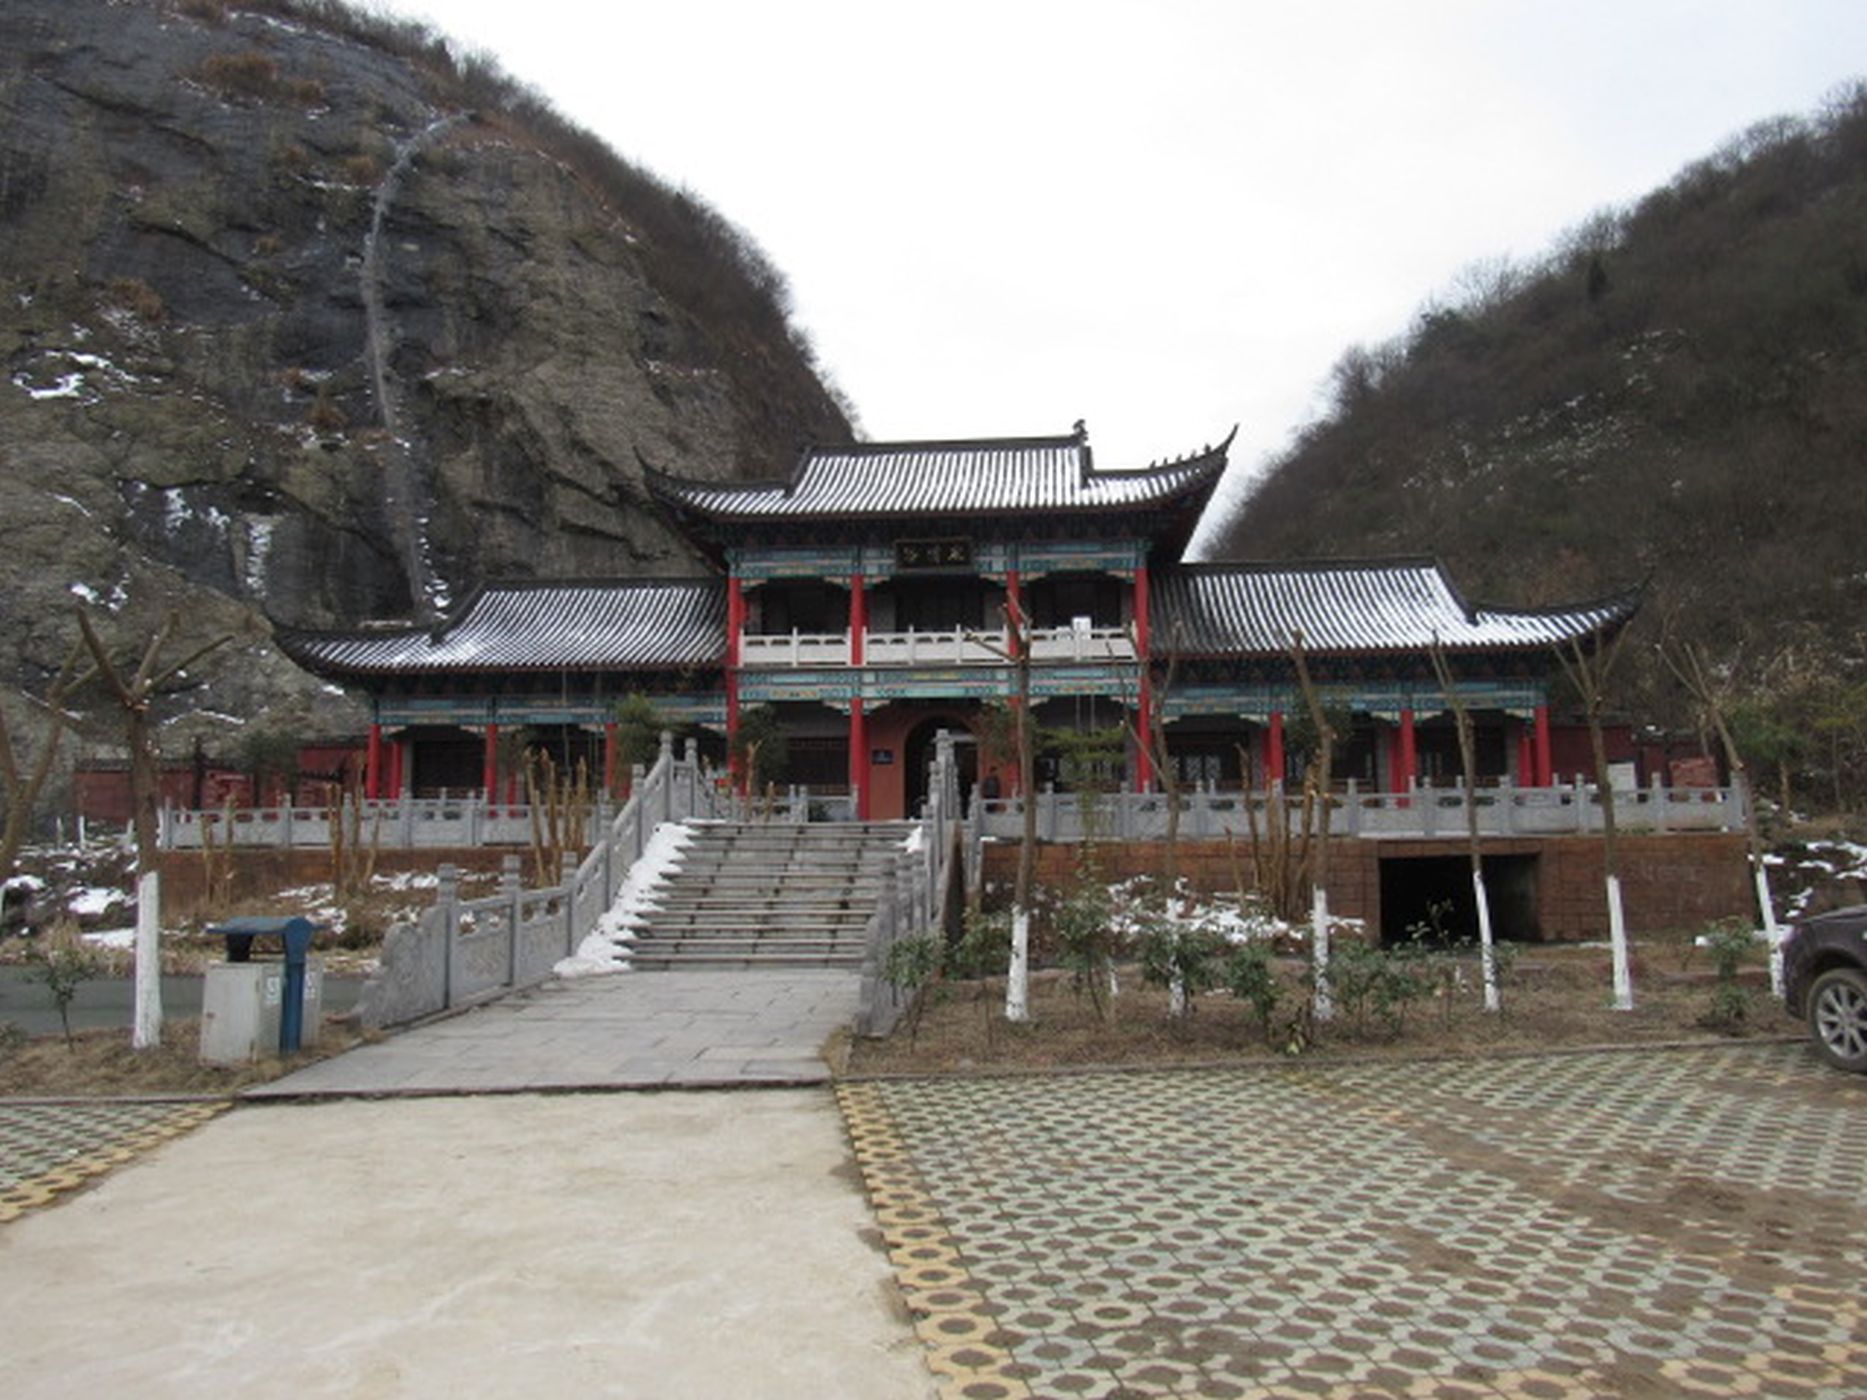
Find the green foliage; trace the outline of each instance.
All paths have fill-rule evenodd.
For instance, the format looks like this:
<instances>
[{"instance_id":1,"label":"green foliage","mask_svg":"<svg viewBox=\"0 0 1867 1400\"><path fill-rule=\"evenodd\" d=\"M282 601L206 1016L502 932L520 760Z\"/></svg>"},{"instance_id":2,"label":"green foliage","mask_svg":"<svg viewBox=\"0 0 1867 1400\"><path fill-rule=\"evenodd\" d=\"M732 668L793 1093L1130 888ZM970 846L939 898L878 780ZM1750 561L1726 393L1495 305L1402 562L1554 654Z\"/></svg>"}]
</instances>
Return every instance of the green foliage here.
<instances>
[{"instance_id":1,"label":"green foliage","mask_svg":"<svg viewBox=\"0 0 1867 1400\"><path fill-rule=\"evenodd\" d=\"M240 746L240 765L251 775L255 786L254 801L264 801L264 789L270 781L276 781L289 787L298 777L299 738L295 733L272 728L254 728L245 733Z\"/></svg>"},{"instance_id":2,"label":"green foliage","mask_svg":"<svg viewBox=\"0 0 1867 1400\"><path fill-rule=\"evenodd\" d=\"M928 983L938 976L942 965L944 948L941 939L927 933L898 939L890 946L884 962L883 977L909 1004L910 1044L916 1043L925 1001L921 994Z\"/></svg>"},{"instance_id":3,"label":"green foliage","mask_svg":"<svg viewBox=\"0 0 1867 1400\"><path fill-rule=\"evenodd\" d=\"M972 979L1004 975L1008 968L1011 944L1011 917L1008 910L991 912L969 907L963 913L961 938L948 951L945 965L953 976Z\"/></svg>"},{"instance_id":4,"label":"green foliage","mask_svg":"<svg viewBox=\"0 0 1867 1400\"><path fill-rule=\"evenodd\" d=\"M1432 989L1423 960L1411 950L1389 950L1354 938L1336 943L1329 967L1329 983L1336 1006L1345 1014L1355 1037L1365 1036L1375 1029L1390 1036L1402 1032L1409 1009Z\"/></svg>"},{"instance_id":5,"label":"green foliage","mask_svg":"<svg viewBox=\"0 0 1867 1400\"><path fill-rule=\"evenodd\" d=\"M1222 973L1220 955L1225 951L1225 941L1202 919L1179 917L1166 906L1158 906L1154 917L1143 925L1139 946L1143 981L1169 989L1179 988L1190 1012L1196 997L1219 983Z\"/></svg>"},{"instance_id":6,"label":"green foliage","mask_svg":"<svg viewBox=\"0 0 1867 1400\"><path fill-rule=\"evenodd\" d=\"M768 704L751 707L741 712L733 743L733 754L756 792L780 781L788 765L788 744L776 707Z\"/></svg>"},{"instance_id":7,"label":"green foliage","mask_svg":"<svg viewBox=\"0 0 1867 1400\"><path fill-rule=\"evenodd\" d=\"M1705 944L1713 962L1716 975L1712 989L1708 1013L1703 1019L1704 1024L1715 1029L1734 1031L1743 1025L1749 1014L1751 996L1739 979L1741 969L1757 957L1758 942L1748 922L1740 918L1729 918L1716 923L1706 933Z\"/></svg>"},{"instance_id":8,"label":"green foliage","mask_svg":"<svg viewBox=\"0 0 1867 1400\"><path fill-rule=\"evenodd\" d=\"M617 762L626 773L633 765L651 766L659 755L661 733L665 730L672 732L675 727L664 720L648 697L638 692L628 695L618 702L615 712Z\"/></svg>"},{"instance_id":9,"label":"green foliage","mask_svg":"<svg viewBox=\"0 0 1867 1400\"><path fill-rule=\"evenodd\" d=\"M58 1012L67 1044L73 1043L68 1009L83 984L104 974L105 962L99 953L83 944L76 930L69 925L61 925L28 942L26 953L28 967L27 978L44 986Z\"/></svg>"},{"instance_id":10,"label":"green foliage","mask_svg":"<svg viewBox=\"0 0 1867 1400\"><path fill-rule=\"evenodd\" d=\"M1273 1019L1284 994L1268 940L1254 938L1233 946L1220 965L1219 978L1239 1003L1249 1008L1267 1045L1273 1044Z\"/></svg>"},{"instance_id":11,"label":"green foliage","mask_svg":"<svg viewBox=\"0 0 1867 1400\"><path fill-rule=\"evenodd\" d=\"M1115 949L1114 908L1110 893L1085 845L1080 853L1072 886L1055 905L1050 923L1057 942L1059 960L1071 972L1073 989L1080 996L1086 991L1098 1015L1106 1019L1110 1011L1107 990Z\"/></svg>"},{"instance_id":12,"label":"green foliage","mask_svg":"<svg viewBox=\"0 0 1867 1400\"><path fill-rule=\"evenodd\" d=\"M1080 793L1107 793L1119 788L1125 768L1126 733L1119 725L1106 728L1077 730L1057 728L1041 728L1038 735L1038 751L1056 763L1059 782L1067 789Z\"/></svg>"}]
</instances>

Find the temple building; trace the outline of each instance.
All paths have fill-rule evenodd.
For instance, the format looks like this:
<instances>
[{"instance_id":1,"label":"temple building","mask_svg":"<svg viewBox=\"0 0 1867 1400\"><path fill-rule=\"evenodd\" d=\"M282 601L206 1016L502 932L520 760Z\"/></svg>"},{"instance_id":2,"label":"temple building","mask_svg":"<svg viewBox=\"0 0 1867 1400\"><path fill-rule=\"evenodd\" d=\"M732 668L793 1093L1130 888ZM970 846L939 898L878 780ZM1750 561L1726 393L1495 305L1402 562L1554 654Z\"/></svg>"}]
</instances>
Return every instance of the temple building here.
<instances>
[{"instance_id":1,"label":"temple building","mask_svg":"<svg viewBox=\"0 0 1867 1400\"><path fill-rule=\"evenodd\" d=\"M915 811L935 734L957 735L967 779L1010 795L1016 766L987 745L986 708L1010 701L1024 663L1035 716L1045 727L1123 733L1123 785L1157 787L1145 735L1158 717L1168 759L1185 784L1257 787L1299 771L1297 734L1307 724L1291 650L1295 637L1339 731L1336 778L1391 792L1461 772L1449 707L1429 653L1441 646L1477 726L1480 771L1524 787L1552 781L1549 693L1557 646L1612 632L1633 612L1633 596L1540 611L1474 605L1433 559L1186 565L1179 560L1225 466L1230 443L1138 468L1100 468L1081 425L1069 436L812 447L783 479L731 485L648 474L650 496L715 567L706 577L486 584L437 627L281 633L281 645L304 667L366 697L372 710L367 779L371 795L502 790L513 764L501 736L516 731L616 781L617 705L641 694L668 723L697 730L722 761L747 714L763 706L785 737L786 781L841 798L868 819Z\"/></svg>"}]
</instances>

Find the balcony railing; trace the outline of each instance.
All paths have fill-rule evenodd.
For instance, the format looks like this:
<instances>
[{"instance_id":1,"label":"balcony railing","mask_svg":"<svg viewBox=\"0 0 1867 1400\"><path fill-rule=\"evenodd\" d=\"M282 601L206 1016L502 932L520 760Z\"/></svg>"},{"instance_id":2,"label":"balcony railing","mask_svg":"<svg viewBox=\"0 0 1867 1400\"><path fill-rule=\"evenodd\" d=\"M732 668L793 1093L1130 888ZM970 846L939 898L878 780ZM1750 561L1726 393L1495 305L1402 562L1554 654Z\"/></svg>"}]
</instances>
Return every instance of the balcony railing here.
<instances>
[{"instance_id":1,"label":"balcony railing","mask_svg":"<svg viewBox=\"0 0 1867 1400\"><path fill-rule=\"evenodd\" d=\"M904 632L864 631L865 664L876 666L961 665L1005 665L1009 642L1005 632L961 628L943 631L908 630ZM741 640L741 663L749 667L819 667L847 665L850 649L849 633L746 634ZM1031 655L1035 662L1133 661L1136 652L1125 628L1035 628L1031 635Z\"/></svg>"},{"instance_id":2,"label":"balcony railing","mask_svg":"<svg viewBox=\"0 0 1867 1400\"><path fill-rule=\"evenodd\" d=\"M1346 838L1463 838L1468 831L1464 788L1417 786L1405 792L1369 792L1352 783L1331 795L1331 834ZM1562 787L1520 788L1506 784L1478 789L1474 800L1481 837L1531 837L1600 833L1606 823L1599 791L1580 782ZM1054 841L1160 839L1167 833L1167 798L1159 792L1104 794L1087 798L1046 788L1037 797L1038 839ZM1656 781L1648 787L1615 792L1615 823L1621 831L1647 833L1743 831L1746 799L1743 788L1669 788ZM1244 838L1267 829L1265 807L1282 803L1292 831L1301 823L1302 796L1294 792L1243 792L1199 785L1181 793L1178 835L1187 839ZM984 836L1015 840L1022 831L1022 802L1014 798L979 800L976 814Z\"/></svg>"}]
</instances>

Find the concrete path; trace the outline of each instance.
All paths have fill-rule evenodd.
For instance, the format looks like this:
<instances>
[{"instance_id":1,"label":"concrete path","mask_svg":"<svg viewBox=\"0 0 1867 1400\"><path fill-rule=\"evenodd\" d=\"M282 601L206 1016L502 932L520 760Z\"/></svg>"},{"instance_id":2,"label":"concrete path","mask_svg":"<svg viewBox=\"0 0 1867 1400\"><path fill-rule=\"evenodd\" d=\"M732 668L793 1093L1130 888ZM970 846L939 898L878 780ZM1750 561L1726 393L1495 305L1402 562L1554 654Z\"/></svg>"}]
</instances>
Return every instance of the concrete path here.
<instances>
[{"instance_id":1,"label":"concrete path","mask_svg":"<svg viewBox=\"0 0 1867 1400\"><path fill-rule=\"evenodd\" d=\"M830 1076L819 1051L835 1031L852 1023L857 1007L860 974L852 971L759 969L748 971L635 972L548 984L359 1048L248 1092L252 1098L821 1084Z\"/></svg>"},{"instance_id":2,"label":"concrete path","mask_svg":"<svg viewBox=\"0 0 1867 1400\"><path fill-rule=\"evenodd\" d=\"M110 1174L88 1192L0 1227L0 1392L13 1400L80 1396L443 1397L490 1395L929 1399L934 1389L875 1237L830 1094L817 1089L753 1094L518 1096L244 1106Z\"/></svg>"}]
</instances>

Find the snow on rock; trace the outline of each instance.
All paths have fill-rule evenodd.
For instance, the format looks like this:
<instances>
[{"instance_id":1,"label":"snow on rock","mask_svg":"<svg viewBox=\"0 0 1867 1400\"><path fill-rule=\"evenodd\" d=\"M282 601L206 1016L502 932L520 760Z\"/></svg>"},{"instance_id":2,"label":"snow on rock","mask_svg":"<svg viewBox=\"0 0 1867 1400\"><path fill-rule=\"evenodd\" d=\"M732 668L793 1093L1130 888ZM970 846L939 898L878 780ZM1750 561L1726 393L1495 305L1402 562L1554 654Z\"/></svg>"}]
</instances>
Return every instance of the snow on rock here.
<instances>
[{"instance_id":1,"label":"snow on rock","mask_svg":"<svg viewBox=\"0 0 1867 1400\"><path fill-rule=\"evenodd\" d=\"M902 850L911 854L918 854L924 849L925 841L925 826L918 823L899 844Z\"/></svg>"},{"instance_id":2,"label":"snow on rock","mask_svg":"<svg viewBox=\"0 0 1867 1400\"><path fill-rule=\"evenodd\" d=\"M642 916L667 875L678 865L681 851L694 839L692 829L684 823L662 823L656 828L640 859L632 866L611 908L599 918L596 928L586 936L573 955L557 962L553 972L561 978L575 978L630 970L626 946L634 940L634 930L643 923Z\"/></svg>"}]
</instances>

